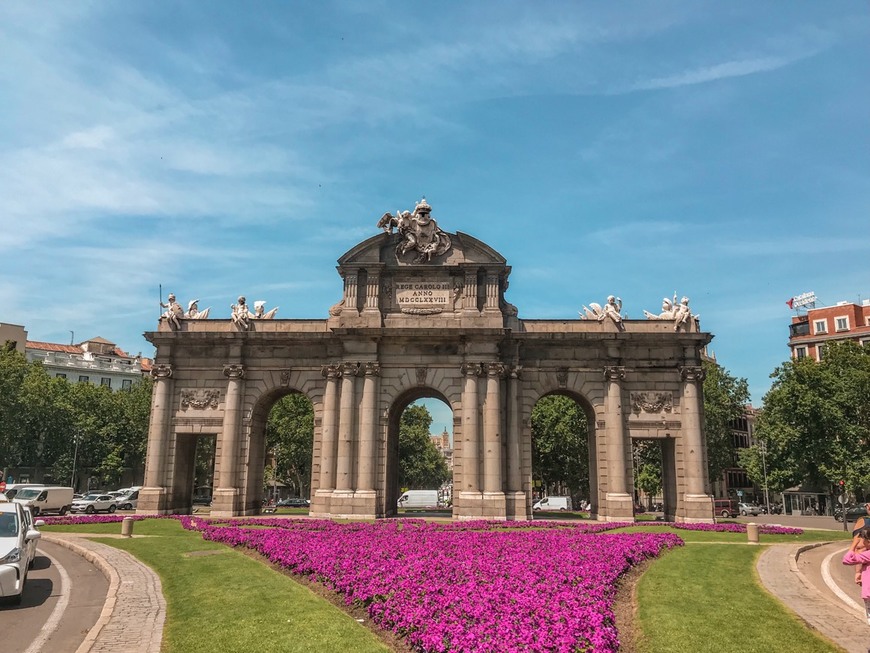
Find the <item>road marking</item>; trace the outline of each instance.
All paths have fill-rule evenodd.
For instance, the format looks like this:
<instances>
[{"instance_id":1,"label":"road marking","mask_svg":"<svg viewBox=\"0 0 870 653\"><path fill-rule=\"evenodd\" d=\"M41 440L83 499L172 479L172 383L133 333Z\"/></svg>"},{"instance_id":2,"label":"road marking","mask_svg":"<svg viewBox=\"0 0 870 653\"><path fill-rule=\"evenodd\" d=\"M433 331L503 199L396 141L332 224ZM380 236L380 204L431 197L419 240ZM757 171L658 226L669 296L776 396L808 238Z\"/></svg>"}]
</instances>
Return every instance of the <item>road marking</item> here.
<instances>
[{"instance_id":1,"label":"road marking","mask_svg":"<svg viewBox=\"0 0 870 653\"><path fill-rule=\"evenodd\" d=\"M821 572L824 582L833 593L845 603L856 610L863 619L865 616L865 607L860 605L840 588L833 578L830 572L830 561L836 555L842 555L849 547L844 548L833 551L823 560L821 567Z\"/></svg>"},{"instance_id":2,"label":"road marking","mask_svg":"<svg viewBox=\"0 0 870 653\"><path fill-rule=\"evenodd\" d=\"M70 579L64 567L53 557L44 551L40 551L41 554L46 556L57 570L61 579L61 588L60 597L54 609L49 617L45 622L38 636L24 653L38 653L43 650L45 643L58 627L60 623L62 616L69 602L71 591L71 584Z\"/></svg>"}]
</instances>

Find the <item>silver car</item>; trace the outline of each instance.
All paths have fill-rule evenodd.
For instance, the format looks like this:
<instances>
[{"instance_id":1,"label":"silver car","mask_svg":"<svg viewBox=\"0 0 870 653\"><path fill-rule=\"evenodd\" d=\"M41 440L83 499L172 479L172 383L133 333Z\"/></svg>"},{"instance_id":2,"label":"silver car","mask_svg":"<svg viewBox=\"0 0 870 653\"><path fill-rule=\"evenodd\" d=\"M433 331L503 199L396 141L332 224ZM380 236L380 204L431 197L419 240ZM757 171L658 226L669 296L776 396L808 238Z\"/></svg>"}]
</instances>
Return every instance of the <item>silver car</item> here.
<instances>
[{"instance_id":1,"label":"silver car","mask_svg":"<svg viewBox=\"0 0 870 653\"><path fill-rule=\"evenodd\" d=\"M759 505L752 503L738 503L738 510L741 516L746 516L750 515L755 516L759 515L763 513L763 509Z\"/></svg>"},{"instance_id":2,"label":"silver car","mask_svg":"<svg viewBox=\"0 0 870 653\"><path fill-rule=\"evenodd\" d=\"M92 514L96 512L105 512L114 513L117 508L118 503L116 498L107 494L89 494L82 498L74 500L71 507L71 512L82 512L88 514Z\"/></svg>"},{"instance_id":3,"label":"silver car","mask_svg":"<svg viewBox=\"0 0 870 653\"><path fill-rule=\"evenodd\" d=\"M39 525L41 521L31 524L32 517L25 515L25 509L17 503L0 503L0 597L9 598L16 604L20 604L28 571L35 556L36 542L42 535L32 526Z\"/></svg>"}]
</instances>

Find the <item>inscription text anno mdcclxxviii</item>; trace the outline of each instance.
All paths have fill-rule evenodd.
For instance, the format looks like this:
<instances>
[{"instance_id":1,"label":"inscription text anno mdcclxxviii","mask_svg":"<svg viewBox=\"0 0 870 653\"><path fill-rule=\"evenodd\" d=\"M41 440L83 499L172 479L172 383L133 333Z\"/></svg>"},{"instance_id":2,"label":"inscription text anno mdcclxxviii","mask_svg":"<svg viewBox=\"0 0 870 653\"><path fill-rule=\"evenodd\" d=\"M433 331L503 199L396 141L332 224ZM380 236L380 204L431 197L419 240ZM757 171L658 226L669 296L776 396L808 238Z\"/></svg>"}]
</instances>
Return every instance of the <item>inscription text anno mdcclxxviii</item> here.
<instances>
[{"instance_id":1,"label":"inscription text anno mdcclxxviii","mask_svg":"<svg viewBox=\"0 0 870 653\"><path fill-rule=\"evenodd\" d=\"M424 306L430 306L447 307L451 300L452 285L448 282L431 282L422 281L418 282L396 282L395 287L396 303L403 307Z\"/></svg>"}]
</instances>

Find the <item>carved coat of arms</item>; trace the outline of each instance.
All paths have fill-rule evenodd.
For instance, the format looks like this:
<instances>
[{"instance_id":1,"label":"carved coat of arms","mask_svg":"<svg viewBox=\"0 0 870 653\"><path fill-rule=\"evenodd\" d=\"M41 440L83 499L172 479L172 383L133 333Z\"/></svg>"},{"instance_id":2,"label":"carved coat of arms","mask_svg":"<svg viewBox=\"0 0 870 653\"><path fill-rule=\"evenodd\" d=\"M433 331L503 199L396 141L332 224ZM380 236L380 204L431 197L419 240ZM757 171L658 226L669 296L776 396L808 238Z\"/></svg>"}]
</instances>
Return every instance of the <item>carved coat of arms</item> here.
<instances>
[{"instance_id":1,"label":"carved coat of arms","mask_svg":"<svg viewBox=\"0 0 870 653\"><path fill-rule=\"evenodd\" d=\"M434 257L441 256L451 248L451 242L449 236L437 226L436 220L431 217L431 208L424 197L415 207L414 211L398 211L395 216L390 213L385 213L376 225L387 233L392 233L395 228L401 238L396 248L397 257L401 258L410 252L418 253L412 262L416 263L429 262Z\"/></svg>"}]
</instances>

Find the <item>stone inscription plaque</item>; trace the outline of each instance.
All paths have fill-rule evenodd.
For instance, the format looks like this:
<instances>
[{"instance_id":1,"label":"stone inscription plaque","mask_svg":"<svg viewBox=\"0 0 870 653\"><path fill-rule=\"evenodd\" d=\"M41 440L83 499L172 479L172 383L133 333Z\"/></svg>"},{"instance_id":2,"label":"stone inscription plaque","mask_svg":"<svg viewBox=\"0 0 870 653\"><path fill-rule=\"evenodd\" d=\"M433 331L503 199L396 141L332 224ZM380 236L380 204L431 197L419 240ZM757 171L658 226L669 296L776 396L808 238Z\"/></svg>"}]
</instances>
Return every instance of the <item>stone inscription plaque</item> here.
<instances>
[{"instance_id":1,"label":"stone inscription plaque","mask_svg":"<svg viewBox=\"0 0 870 653\"><path fill-rule=\"evenodd\" d=\"M451 304L452 287L449 281L416 281L412 282L395 282L395 289L396 302L400 308L434 308L447 309Z\"/></svg>"}]
</instances>

